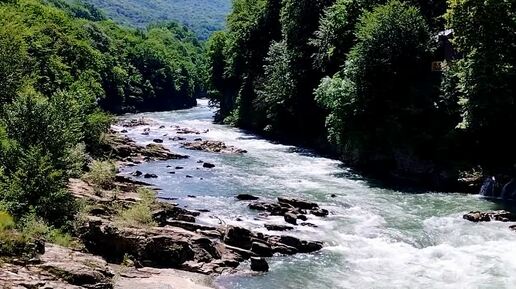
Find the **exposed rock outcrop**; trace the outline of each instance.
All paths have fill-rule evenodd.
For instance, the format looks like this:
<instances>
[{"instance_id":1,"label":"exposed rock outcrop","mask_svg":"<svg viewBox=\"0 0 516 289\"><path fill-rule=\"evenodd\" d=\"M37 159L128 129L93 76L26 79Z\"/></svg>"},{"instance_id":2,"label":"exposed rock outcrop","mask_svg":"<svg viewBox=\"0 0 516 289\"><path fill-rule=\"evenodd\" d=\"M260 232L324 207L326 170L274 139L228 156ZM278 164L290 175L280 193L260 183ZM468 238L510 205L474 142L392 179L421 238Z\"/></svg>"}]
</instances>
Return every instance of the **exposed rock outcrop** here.
<instances>
[{"instance_id":1,"label":"exposed rock outcrop","mask_svg":"<svg viewBox=\"0 0 516 289\"><path fill-rule=\"evenodd\" d=\"M228 146L224 143L219 141L196 141L192 142L186 142L181 145L187 149L194 150L212 152L217 153L240 154L247 153L247 151L232 146Z\"/></svg>"},{"instance_id":2,"label":"exposed rock outcrop","mask_svg":"<svg viewBox=\"0 0 516 289\"><path fill-rule=\"evenodd\" d=\"M175 154L160 144L154 143L143 146L138 145L133 141L127 137L112 134L106 135L104 150L110 152L121 161L131 162L136 161L160 160L183 159L189 157L183 155Z\"/></svg>"},{"instance_id":3,"label":"exposed rock outcrop","mask_svg":"<svg viewBox=\"0 0 516 289\"><path fill-rule=\"evenodd\" d=\"M495 221L508 222L512 222L516 221L516 215L511 213L511 212L500 210L501 211L481 212L479 211L467 213L468 214L463 215L463 218L469 221L474 222L486 222Z\"/></svg>"},{"instance_id":4,"label":"exposed rock outcrop","mask_svg":"<svg viewBox=\"0 0 516 289\"><path fill-rule=\"evenodd\" d=\"M76 288L99 289L109 289L113 288L113 273L106 261L93 255L79 252L55 245L47 244L45 253L37 259L23 265L19 264L6 263L0 264L0 284L7 287L1 288L52 288L61 289Z\"/></svg>"}]
</instances>

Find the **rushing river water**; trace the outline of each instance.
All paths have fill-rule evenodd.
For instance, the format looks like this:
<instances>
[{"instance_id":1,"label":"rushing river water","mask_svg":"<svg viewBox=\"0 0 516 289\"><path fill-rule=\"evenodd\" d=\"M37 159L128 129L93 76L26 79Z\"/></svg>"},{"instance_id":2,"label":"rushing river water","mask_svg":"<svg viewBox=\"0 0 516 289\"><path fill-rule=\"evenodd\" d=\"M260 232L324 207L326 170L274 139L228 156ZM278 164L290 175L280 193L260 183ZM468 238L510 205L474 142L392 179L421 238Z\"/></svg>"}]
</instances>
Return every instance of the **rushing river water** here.
<instances>
[{"instance_id":1,"label":"rushing river water","mask_svg":"<svg viewBox=\"0 0 516 289\"><path fill-rule=\"evenodd\" d=\"M242 273L218 278L215 286L226 289L259 289L416 288L516 288L516 233L508 229L509 224L498 222L475 224L462 219L462 214L472 210L500 209L496 205L477 196L435 193L413 194L394 191L373 186L334 160L317 156L306 150L273 143L237 129L212 123L213 112L202 99L199 106L189 110L132 115L127 117L146 117L155 121L148 135L141 135L145 127L138 127L128 132L128 136L143 144L160 137L173 152L189 155L190 159L146 163L134 168L126 168L122 173L128 174L137 169L160 177L149 181L161 189L160 196L178 198L176 202L191 209L209 209L209 213L202 214L199 221L212 224L222 221L265 232L264 223L284 224L282 218L261 219L243 203L234 199L235 194L248 193L272 200L279 196L298 197L317 202L332 213L325 219L310 216L309 222L316 224L319 228L298 227L290 234L307 239L325 241L325 248L316 254L303 254L290 257L275 257L268 259L272 270L265 274ZM177 136L172 124L209 132L198 135L180 135L189 139L218 140L248 151L245 155L219 154L181 149L180 142L170 141L169 137ZM214 169L203 169L198 160L216 164ZM184 169L174 169L177 165Z\"/></svg>"}]
</instances>

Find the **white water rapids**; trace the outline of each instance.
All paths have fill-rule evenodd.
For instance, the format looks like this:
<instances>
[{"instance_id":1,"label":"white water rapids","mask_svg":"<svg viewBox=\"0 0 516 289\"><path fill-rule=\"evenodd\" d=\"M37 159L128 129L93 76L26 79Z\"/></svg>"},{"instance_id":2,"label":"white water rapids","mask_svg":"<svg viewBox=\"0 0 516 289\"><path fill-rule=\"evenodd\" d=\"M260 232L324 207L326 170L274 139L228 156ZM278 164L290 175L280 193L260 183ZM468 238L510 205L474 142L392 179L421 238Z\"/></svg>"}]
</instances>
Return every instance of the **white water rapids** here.
<instances>
[{"instance_id":1,"label":"white water rapids","mask_svg":"<svg viewBox=\"0 0 516 289\"><path fill-rule=\"evenodd\" d=\"M237 202L233 196L240 193L250 193L270 201L279 196L297 197L316 202L332 213L328 218L309 217L309 222L316 224L319 228L297 227L291 234L302 238L325 241L325 248L320 252L289 257L278 256L268 259L272 269L266 274L243 273L217 278L216 285L226 289L273 289L408 288L464 289L481 288L516 288L516 233L508 229L509 223L496 222L475 224L462 219L462 214L474 210L498 209L500 206L476 196L438 193L410 194L375 187L359 176L353 174L338 161L320 157L302 149L273 143L237 129L212 123L213 111L208 108L206 101L200 101L200 105L188 110L130 115L126 118L146 117L156 122L151 125L130 129L127 135L142 144L151 143L153 139L160 138L173 152L189 155L189 159L146 163L133 168L125 168L122 173L129 174L135 170L157 174L159 178L149 181L162 190L160 196L179 198L176 202L191 209L207 209L211 212L201 214L200 222L216 224L219 220L265 232L264 223L284 224L282 217L258 218L257 213L248 209L246 202ZM168 139L177 135L173 125L209 132L198 135L180 135L190 140L198 138L221 141L248 151L245 155L219 154L181 149L179 142ZM198 160L216 164L214 169L203 169ZM142 135L144 128L150 128L150 135ZM243 264L244 272L248 264Z\"/></svg>"}]
</instances>

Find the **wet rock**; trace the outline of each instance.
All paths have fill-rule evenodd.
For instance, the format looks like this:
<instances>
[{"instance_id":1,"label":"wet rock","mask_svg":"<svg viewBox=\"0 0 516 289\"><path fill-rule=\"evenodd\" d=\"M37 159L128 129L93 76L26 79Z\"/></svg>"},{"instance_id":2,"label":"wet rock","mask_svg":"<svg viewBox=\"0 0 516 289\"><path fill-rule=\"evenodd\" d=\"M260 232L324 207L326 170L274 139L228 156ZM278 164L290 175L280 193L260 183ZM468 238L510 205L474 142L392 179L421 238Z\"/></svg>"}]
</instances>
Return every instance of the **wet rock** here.
<instances>
[{"instance_id":1,"label":"wet rock","mask_svg":"<svg viewBox=\"0 0 516 289\"><path fill-rule=\"evenodd\" d=\"M251 246L251 251L255 253L257 256L264 257L272 257L273 255L273 251L271 247L267 244L260 242L253 242Z\"/></svg>"},{"instance_id":2,"label":"wet rock","mask_svg":"<svg viewBox=\"0 0 516 289\"><path fill-rule=\"evenodd\" d=\"M278 225L264 224L265 228L270 231L284 231L293 230L294 228L294 227L283 225Z\"/></svg>"},{"instance_id":3,"label":"wet rock","mask_svg":"<svg viewBox=\"0 0 516 289\"><path fill-rule=\"evenodd\" d=\"M204 168L208 168L210 169L215 167L215 165L210 163L205 162L204 164L203 162L203 166Z\"/></svg>"},{"instance_id":4,"label":"wet rock","mask_svg":"<svg viewBox=\"0 0 516 289\"><path fill-rule=\"evenodd\" d=\"M306 201L303 200L279 197L277 201L281 204L288 204L296 208L301 209L311 210L318 209L319 206L315 203L310 202Z\"/></svg>"},{"instance_id":5,"label":"wet rock","mask_svg":"<svg viewBox=\"0 0 516 289\"><path fill-rule=\"evenodd\" d=\"M128 133L128 131L126 130L121 130L121 133Z\"/></svg>"},{"instance_id":6,"label":"wet rock","mask_svg":"<svg viewBox=\"0 0 516 289\"><path fill-rule=\"evenodd\" d=\"M503 186L501 194L501 197L506 200L516 200L516 179L513 178L507 183Z\"/></svg>"},{"instance_id":7,"label":"wet rock","mask_svg":"<svg viewBox=\"0 0 516 289\"><path fill-rule=\"evenodd\" d=\"M144 178L149 179L153 178L157 178L159 177L155 174L148 173L144 174Z\"/></svg>"},{"instance_id":8,"label":"wet rock","mask_svg":"<svg viewBox=\"0 0 516 289\"><path fill-rule=\"evenodd\" d=\"M195 141L202 141L202 138L197 138L195 139L193 140Z\"/></svg>"},{"instance_id":9,"label":"wet rock","mask_svg":"<svg viewBox=\"0 0 516 289\"><path fill-rule=\"evenodd\" d=\"M159 144L163 143L163 140L161 139L154 139L153 142L155 143L159 143Z\"/></svg>"},{"instance_id":10,"label":"wet rock","mask_svg":"<svg viewBox=\"0 0 516 289\"><path fill-rule=\"evenodd\" d=\"M186 178L192 178L194 177L190 175L186 175Z\"/></svg>"},{"instance_id":11,"label":"wet rock","mask_svg":"<svg viewBox=\"0 0 516 289\"><path fill-rule=\"evenodd\" d=\"M249 204L248 207L253 210L262 211L266 211L270 213L271 215L282 216L290 210L293 208L289 207L286 207L276 204L267 203L263 202L256 202Z\"/></svg>"},{"instance_id":12,"label":"wet rock","mask_svg":"<svg viewBox=\"0 0 516 289\"><path fill-rule=\"evenodd\" d=\"M181 170L185 168L181 166L180 166L176 166L175 169L177 170Z\"/></svg>"},{"instance_id":13,"label":"wet rock","mask_svg":"<svg viewBox=\"0 0 516 289\"><path fill-rule=\"evenodd\" d=\"M471 212L467 214L463 215L463 218L469 221L474 222L485 222L494 221L511 222L516 221L516 215L511 213L507 211L499 210L501 211L483 212L478 211L476 212Z\"/></svg>"},{"instance_id":14,"label":"wet rock","mask_svg":"<svg viewBox=\"0 0 516 289\"><path fill-rule=\"evenodd\" d=\"M121 136L112 134L108 134L103 148L106 151L112 153L112 155L120 160L136 163L140 162L143 158L151 160L159 160L182 159L189 157L172 153L162 145L154 143L150 144L145 147L138 145L132 140L125 136ZM136 160L138 157L140 160Z\"/></svg>"},{"instance_id":15,"label":"wet rock","mask_svg":"<svg viewBox=\"0 0 516 289\"><path fill-rule=\"evenodd\" d=\"M196 130L188 128L176 128L177 135L178 134L198 134L196 135L200 134L200 132Z\"/></svg>"},{"instance_id":16,"label":"wet rock","mask_svg":"<svg viewBox=\"0 0 516 289\"><path fill-rule=\"evenodd\" d=\"M242 201L250 201L257 200L260 198L249 194L240 194L236 196L236 199Z\"/></svg>"},{"instance_id":17,"label":"wet rock","mask_svg":"<svg viewBox=\"0 0 516 289\"><path fill-rule=\"evenodd\" d=\"M168 220L166 224L169 226L182 228L189 231L193 231L194 232L199 230L202 231L212 230L216 230L216 228L214 227L202 225L191 222L182 221L174 220Z\"/></svg>"},{"instance_id":18,"label":"wet rock","mask_svg":"<svg viewBox=\"0 0 516 289\"><path fill-rule=\"evenodd\" d=\"M306 215L300 214L301 215L297 215L297 219L303 221L307 221L307 219L308 219Z\"/></svg>"},{"instance_id":19,"label":"wet rock","mask_svg":"<svg viewBox=\"0 0 516 289\"><path fill-rule=\"evenodd\" d=\"M310 212L311 214L319 217L325 217L329 215L329 211L328 210L319 208L320 209L312 210Z\"/></svg>"},{"instance_id":20,"label":"wet rock","mask_svg":"<svg viewBox=\"0 0 516 289\"><path fill-rule=\"evenodd\" d=\"M271 236L268 240L271 245L276 247L287 246L296 249L297 253L309 253L317 251L322 249L322 242L316 242L301 240L292 236Z\"/></svg>"},{"instance_id":21,"label":"wet rock","mask_svg":"<svg viewBox=\"0 0 516 289\"><path fill-rule=\"evenodd\" d=\"M160 129L164 129L165 127L166 126L162 125L158 128Z\"/></svg>"},{"instance_id":22,"label":"wet rock","mask_svg":"<svg viewBox=\"0 0 516 289\"><path fill-rule=\"evenodd\" d=\"M151 123L151 121L147 119L143 118L138 118L140 119L133 119L126 121L125 121L120 124L124 127L128 127L126 128L141 126L150 125Z\"/></svg>"},{"instance_id":23,"label":"wet rock","mask_svg":"<svg viewBox=\"0 0 516 289\"><path fill-rule=\"evenodd\" d=\"M498 183L497 183L495 178L493 177L489 177L485 179L481 187L480 191L480 195L482 195L488 197L497 197L498 195Z\"/></svg>"},{"instance_id":24,"label":"wet rock","mask_svg":"<svg viewBox=\"0 0 516 289\"><path fill-rule=\"evenodd\" d=\"M185 141L186 139L187 138L181 137L175 136L177 137L169 138L169 140L176 141Z\"/></svg>"},{"instance_id":25,"label":"wet rock","mask_svg":"<svg viewBox=\"0 0 516 289\"><path fill-rule=\"evenodd\" d=\"M285 212L284 219L287 223L289 223L295 225L297 225L297 215L294 214L290 212L286 213Z\"/></svg>"},{"instance_id":26,"label":"wet rock","mask_svg":"<svg viewBox=\"0 0 516 289\"><path fill-rule=\"evenodd\" d=\"M142 153L144 156L152 158L159 160L182 159L188 158L188 156L185 156L171 153L167 148L160 144L148 144L145 148L145 149Z\"/></svg>"},{"instance_id":27,"label":"wet rock","mask_svg":"<svg viewBox=\"0 0 516 289\"><path fill-rule=\"evenodd\" d=\"M512 225L508 227L510 228L509 229L516 232L516 225Z\"/></svg>"},{"instance_id":28,"label":"wet rock","mask_svg":"<svg viewBox=\"0 0 516 289\"><path fill-rule=\"evenodd\" d=\"M233 246L249 250L250 248L251 250L252 240L252 236L253 236L250 230L244 228L232 226L228 226L225 232L223 243Z\"/></svg>"},{"instance_id":29,"label":"wet rock","mask_svg":"<svg viewBox=\"0 0 516 289\"><path fill-rule=\"evenodd\" d=\"M191 211L175 206L167 204L161 204L161 208L157 209L152 212L153 219L157 222L159 226L164 226L169 224L170 220L177 220L191 222L195 222L195 218L201 214L199 212Z\"/></svg>"},{"instance_id":30,"label":"wet rock","mask_svg":"<svg viewBox=\"0 0 516 289\"><path fill-rule=\"evenodd\" d=\"M142 172L137 170L137 171L134 172L130 175L137 177L139 177L143 175L143 173Z\"/></svg>"},{"instance_id":31,"label":"wet rock","mask_svg":"<svg viewBox=\"0 0 516 289\"><path fill-rule=\"evenodd\" d=\"M318 226L314 224L308 222L304 222L299 225L304 226L315 228L319 227Z\"/></svg>"},{"instance_id":32,"label":"wet rock","mask_svg":"<svg viewBox=\"0 0 516 289\"><path fill-rule=\"evenodd\" d=\"M196 141L190 142L183 143L183 148L194 150L212 152L218 153L241 154L248 152L246 151L232 146L228 146L222 142L218 141Z\"/></svg>"},{"instance_id":33,"label":"wet rock","mask_svg":"<svg viewBox=\"0 0 516 289\"><path fill-rule=\"evenodd\" d=\"M252 257L251 260L251 270L259 272L268 272L269 268L269 266L265 259L264 258Z\"/></svg>"},{"instance_id":34,"label":"wet rock","mask_svg":"<svg viewBox=\"0 0 516 289\"><path fill-rule=\"evenodd\" d=\"M335 194L331 194L332 199L333 198L336 198L338 196Z\"/></svg>"}]
</instances>

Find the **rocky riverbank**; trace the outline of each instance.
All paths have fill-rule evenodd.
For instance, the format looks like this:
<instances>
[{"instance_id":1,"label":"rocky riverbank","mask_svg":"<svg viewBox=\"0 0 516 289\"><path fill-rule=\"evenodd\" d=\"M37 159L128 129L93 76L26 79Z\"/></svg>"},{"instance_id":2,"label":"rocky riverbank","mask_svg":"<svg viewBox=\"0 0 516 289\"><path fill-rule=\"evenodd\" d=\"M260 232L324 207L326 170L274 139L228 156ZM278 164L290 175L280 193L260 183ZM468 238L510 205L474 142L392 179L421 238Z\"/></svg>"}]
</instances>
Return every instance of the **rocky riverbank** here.
<instances>
[{"instance_id":1,"label":"rocky riverbank","mask_svg":"<svg viewBox=\"0 0 516 289\"><path fill-rule=\"evenodd\" d=\"M100 188L81 179L70 179L70 190L84 207L76 232L84 247L73 250L46 243L44 253L30 260L9 262L1 265L0 282L14 288L121 288L153 288L209 288L211 278L202 276L213 276L234 273L240 270L268 271L269 267L265 258L275 255L289 255L316 252L324 246L321 242L305 240L290 236L254 232L243 227L222 224L213 226L198 223L197 219L203 212L184 209L173 203L154 200L148 205L152 220L151 224L141 225L122 222L119 217L120 212L140 205L142 201L140 190L151 186L143 182L117 176L108 188ZM157 141L146 146L140 146L130 139L112 131L106 138L105 150L117 161L118 166L132 166L146 161L184 159L188 156L173 153ZM241 196L235 196L242 201L254 201L248 205L250 210L264 205L264 214L285 216L285 226L273 225L265 226L271 231L280 231L298 223L292 220L306 220L306 213L322 218L330 213L316 204L294 199L279 198L277 204L258 202L256 197L250 196L246 199ZM205 141L199 139L183 143L184 148L217 153L244 154L244 150L228 146L221 142ZM122 124L125 129L133 129L147 124L147 120L139 119ZM197 135L203 132L178 127L177 132L183 135ZM146 177L145 173L139 172L136 176ZM205 168L212 168L213 164L207 164ZM245 260L247 265L240 266Z\"/></svg>"}]
</instances>

